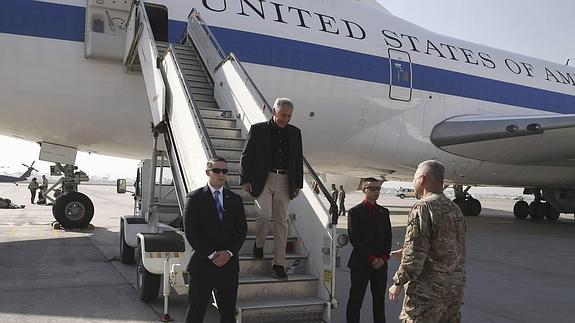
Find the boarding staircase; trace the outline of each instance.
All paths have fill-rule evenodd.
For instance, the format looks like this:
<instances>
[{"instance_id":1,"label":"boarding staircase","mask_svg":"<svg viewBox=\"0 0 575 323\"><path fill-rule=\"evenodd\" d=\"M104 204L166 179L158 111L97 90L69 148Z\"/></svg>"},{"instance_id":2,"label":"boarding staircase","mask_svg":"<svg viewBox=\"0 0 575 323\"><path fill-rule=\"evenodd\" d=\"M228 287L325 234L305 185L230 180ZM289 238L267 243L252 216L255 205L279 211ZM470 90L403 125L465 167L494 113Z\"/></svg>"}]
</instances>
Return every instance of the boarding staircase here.
<instances>
[{"instance_id":1,"label":"boarding staircase","mask_svg":"<svg viewBox=\"0 0 575 323\"><path fill-rule=\"evenodd\" d=\"M229 189L242 196L248 223L248 236L239 253L240 271L237 305L237 322L331 322L331 310L336 304L334 295L335 287L333 279L335 264L333 237L336 228L331 225L333 218L307 183L300 196L291 203L287 246L288 280L277 280L271 276L273 252L273 225L267 226L271 229L266 239L263 259L255 259L251 253L255 240L255 219L256 215L254 198L241 189L239 171L239 159L251 124L266 120L271 116L269 106L243 67L233 54L226 55L197 11L193 10L189 17L187 29L180 44L155 43L144 3L137 3L132 10L128 27L128 40L124 62L128 71L142 71L150 106L154 131L162 135L173 175L179 210L183 210L186 193L205 184L207 179L204 171L207 160L215 156L227 158L229 171L226 184ZM306 161L307 171L320 183L319 179ZM170 226L159 218L160 226L164 229ZM328 191L322 186L322 191L329 197ZM173 225L173 216L166 216ZM331 211L336 213L335 202ZM173 230L182 230L176 226Z\"/></svg>"}]
</instances>

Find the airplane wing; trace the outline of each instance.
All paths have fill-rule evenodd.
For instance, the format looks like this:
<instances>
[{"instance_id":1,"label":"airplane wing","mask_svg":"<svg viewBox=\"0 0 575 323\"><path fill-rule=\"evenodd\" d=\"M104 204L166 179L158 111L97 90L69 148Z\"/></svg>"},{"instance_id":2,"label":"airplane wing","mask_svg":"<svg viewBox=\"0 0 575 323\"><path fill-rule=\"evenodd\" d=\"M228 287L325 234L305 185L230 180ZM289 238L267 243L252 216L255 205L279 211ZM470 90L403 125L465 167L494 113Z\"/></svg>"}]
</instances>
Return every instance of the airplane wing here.
<instances>
[{"instance_id":1,"label":"airplane wing","mask_svg":"<svg viewBox=\"0 0 575 323\"><path fill-rule=\"evenodd\" d=\"M575 114L559 115L502 116L466 115L446 119L435 126L431 133L430 140L437 147L447 152L466 157L490 162L506 164L540 166L575 166Z\"/></svg>"}]
</instances>

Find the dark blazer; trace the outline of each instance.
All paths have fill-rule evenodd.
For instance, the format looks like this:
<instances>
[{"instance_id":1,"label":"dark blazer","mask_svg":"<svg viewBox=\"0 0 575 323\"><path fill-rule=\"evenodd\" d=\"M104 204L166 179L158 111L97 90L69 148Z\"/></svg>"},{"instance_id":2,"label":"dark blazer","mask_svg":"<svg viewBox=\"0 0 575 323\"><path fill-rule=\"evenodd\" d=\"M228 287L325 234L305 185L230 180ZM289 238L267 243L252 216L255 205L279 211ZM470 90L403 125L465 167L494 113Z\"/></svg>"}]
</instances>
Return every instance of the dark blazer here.
<instances>
[{"instance_id":1,"label":"dark blazer","mask_svg":"<svg viewBox=\"0 0 575 323\"><path fill-rule=\"evenodd\" d=\"M245 240L247 232L247 226L243 202L240 196L225 188L223 190L224 223L220 221L212 194L208 185L188 193L185 206L184 217L185 235L187 240L194 249L194 253L188 265L187 270L190 274L195 273L206 273L212 271L218 267L212 263L208 256L217 250L230 250L234 255L223 268L239 272L239 264L238 253Z\"/></svg>"},{"instance_id":2,"label":"dark blazer","mask_svg":"<svg viewBox=\"0 0 575 323\"><path fill-rule=\"evenodd\" d=\"M271 133L273 125L271 118L270 121L253 124L250 129L245 146L242 152L240 163L240 171L241 183L250 183L252 187L252 196L257 197L262 193L268 174L271 169L272 155L272 148ZM294 197L296 189L303 187L303 153L301 132L300 129L290 124L287 125L288 132L289 150L288 172L290 199Z\"/></svg>"},{"instance_id":3,"label":"dark blazer","mask_svg":"<svg viewBox=\"0 0 575 323\"><path fill-rule=\"evenodd\" d=\"M369 261L370 256L380 257L385 256L389 256L391 249L392 233L388 209L377 204L377 210L378 214L370 215L367 207L363 201L349 210L348 217L348 233L350 242L353 248L347 267L354 269L359 269L363 268L368 269L372 268Z\"/></svg>"}]
</instances>

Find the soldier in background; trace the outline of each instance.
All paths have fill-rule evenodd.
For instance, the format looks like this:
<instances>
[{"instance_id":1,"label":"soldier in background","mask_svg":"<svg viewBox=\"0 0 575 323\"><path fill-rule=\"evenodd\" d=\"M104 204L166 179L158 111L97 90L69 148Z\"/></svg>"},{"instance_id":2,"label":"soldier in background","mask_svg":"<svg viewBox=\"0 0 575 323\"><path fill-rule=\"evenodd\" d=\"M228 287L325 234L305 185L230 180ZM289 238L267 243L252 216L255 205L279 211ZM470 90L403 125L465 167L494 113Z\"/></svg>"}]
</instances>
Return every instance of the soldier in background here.
<instances>
[{"instance_id":1,"label":"soldier in background","mask_svg":"<svg viewBox=\"0 0 575 323\"><path fill-rule=\"evenodd\" d=\"M35 176L31 181L28 186L29 191L30 189L31 199L31 203L34 204L35 202L34 203L36 196L36 192L39 187L39 185Z\"/></svg>"},{"instance_id":2,"label":"soldier in background","mask_svg":"<svg viewBox=\"0 0 575 323\"><path fill-rule=\"evenodd\" d=\"M338 201L338 197L339 193L337 189L335 184L331 184L331 195L333 200L337 203Z\"/></svg>"},{"instance_id":3,"label":"soldier in background","mask_svg":"<svg viewBox=\"0 0 575 323\"><path fill-rule=\"evenodd\" d=\"M452 323L461 322L461 316L459 310L463 300L463 293L466 279L465 268L465 236L466 228L462 213L458 206L443 194L444 166L435 160L428 160L420 164L414 176L413 183L416 194L423 197L412 208L409 215L404 245L402 249L392 252L392 257L401 258L400 266L393 278L394 283L389 289L389 298L396 303L402 287L406 288L402 311L399 318L405 323L418 322L439 322Z\"/></svg>"},{"instance_id":4,"label":"soldier in background","mask_svg":"<svg viewBox=\"0 0 575 323\"><path fill-rule=\"evenodd\" d=\"M346 213L345 204L346 193L342 184L339 187L339 192L338 196L339 202L339 216L345 216Z\"/></svg>"}]
</instances>

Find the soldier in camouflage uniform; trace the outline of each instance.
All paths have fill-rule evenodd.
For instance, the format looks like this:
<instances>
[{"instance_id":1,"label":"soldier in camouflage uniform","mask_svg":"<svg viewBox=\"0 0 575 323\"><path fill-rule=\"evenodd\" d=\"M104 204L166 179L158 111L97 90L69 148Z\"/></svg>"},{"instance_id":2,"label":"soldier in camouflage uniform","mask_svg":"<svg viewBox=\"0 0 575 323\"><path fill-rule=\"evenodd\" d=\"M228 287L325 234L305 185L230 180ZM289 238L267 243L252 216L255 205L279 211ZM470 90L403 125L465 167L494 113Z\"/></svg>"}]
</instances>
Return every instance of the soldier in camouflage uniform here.
<instances>
[{"instance_id":1,"label":"soldier in camouflage uniform","mask_svg":"<svg viewBox=\"0 0 575 323\"><path fill-rule=\"evenodd\" d=\"M446 323L462 322L459 310L463 300L463 294L465 283L465 234L466 228L462 213L458 206L443 194L444 168L442 164L431 159L420 164L414 176L413 182L416 193L423 198L415 204L409 214L404 245L402 249L394 252L396 256L401 257L401 262L398 270L393 278L394 283L389 290L390 299L397 302L401 288L405 286L405 296L401 313L399 318L405 323L417 322Z\"/></svg>"}]
</instances>

